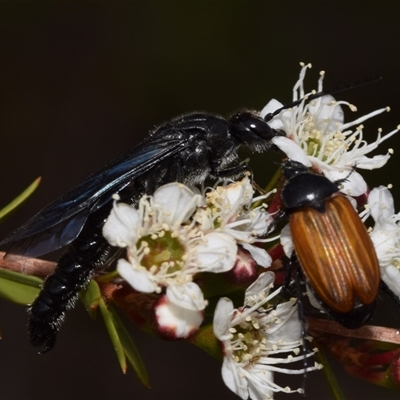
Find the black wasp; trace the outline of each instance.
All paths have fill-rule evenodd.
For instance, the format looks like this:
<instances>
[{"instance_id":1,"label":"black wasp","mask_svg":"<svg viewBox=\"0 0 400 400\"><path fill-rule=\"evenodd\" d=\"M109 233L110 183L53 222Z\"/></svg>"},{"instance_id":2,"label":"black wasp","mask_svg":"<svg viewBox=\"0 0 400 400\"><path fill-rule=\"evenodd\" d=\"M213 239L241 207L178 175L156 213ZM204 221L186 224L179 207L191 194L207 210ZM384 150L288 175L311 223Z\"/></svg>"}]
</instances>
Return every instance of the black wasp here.
<instances>
[{"instance_id":1,"label":"black wasp","mask_svg":"<svg viewBox=\"0 0 400 400\"><path fill-rule=\"evenodd\" d=\"M228 119L205 113L192 113L178 117L162 125L150 133L149 137L125 154L115 160L39 212L0 243L7 247L7 253L32 257L40 256L70 244L69 248L60 258L54 273L45 280L41 292L29 308L29 322L28 326L31 343L35 346L43 346L42 354L51 350L55 344L57 332L63 322L65 311L73 307L80 291L86 287L96 271L106 268L110 263L116 251L102 236L102 227L111 210L113 194L118 193L122 201L136 205L140 197L146 194L151 195L159 186L176 181L186 184L201 184L206 178L217 179L239 178L249 169L248 165L240 160L237 153L239 146L247 146L251 151L262 152L271 147L271 138L284 133L271 128L267 122L283 110L328 94L360 85L357 83L314 94L285 106L262 118L257 113L249 111L238 112Z\"/></svg>"},{"instance_id":2,"label":"black wasp","mask_svg":"<svg viewBox=\"0 0 400 400\"><path fill-rule=\"evenodd\" d=\"M65 316L65 311L73 307L81 289L85 288L95 272L108 266L116 250L102 236L102 227L111 210L113 193L118 193L122 201L135 205L141 196L153 193L155 189L164 184L177 181L187 184L200 184L207 178L221 179L238 177L250 169L237 155L238 148L243 145L254 151L263 151L270 147L270 139L280 133L269 126L266 121L252 112L244 111L227 120L221 117L203 113L193 113L181 116L158 127L141 143L99 171L46 207L7 237L1 244L6 245L8 253L32 257L40 256L70 244L69 248L60 258L54 273L45 280L42 290L29 309L29 332L31 343L35 346L44 346L42 353L49 351L55 344L57 332Z\"/></svg>"}]
</instances>

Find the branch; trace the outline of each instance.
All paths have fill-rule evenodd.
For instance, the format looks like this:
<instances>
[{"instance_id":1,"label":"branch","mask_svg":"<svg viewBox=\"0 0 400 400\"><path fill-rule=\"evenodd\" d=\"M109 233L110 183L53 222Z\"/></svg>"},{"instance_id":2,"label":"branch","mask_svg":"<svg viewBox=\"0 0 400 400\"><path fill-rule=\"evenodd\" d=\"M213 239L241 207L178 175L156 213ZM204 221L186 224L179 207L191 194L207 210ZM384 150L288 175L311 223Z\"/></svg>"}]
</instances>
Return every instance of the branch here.
<instances>
[{"instance_id":1,"label":"branch","mask_svg":"<svg viewBox=\"0 0 400 400\"><path fill-rule=\"evenodd\" d=\"M322 332L340 336L369 340L379 341L387 343L400 344L400 333L399 329L367 325L357 329L348 329L333 321L318 319L309 317L308 320L310 330L314 332Z\"/></svg>"},{"instance_id":2,"label":"branch","mask_svg":"<svg viewBox=\"0 0 400 400\"><path fill-rule=\"evenodd\" d=\"M53 273L56 266L55 262L48 261L40 259L8 254L5 260L4 257L7 254L4 252L0 252L0 268L38 277L43 278Z\"/></svg>"}]
</instances>

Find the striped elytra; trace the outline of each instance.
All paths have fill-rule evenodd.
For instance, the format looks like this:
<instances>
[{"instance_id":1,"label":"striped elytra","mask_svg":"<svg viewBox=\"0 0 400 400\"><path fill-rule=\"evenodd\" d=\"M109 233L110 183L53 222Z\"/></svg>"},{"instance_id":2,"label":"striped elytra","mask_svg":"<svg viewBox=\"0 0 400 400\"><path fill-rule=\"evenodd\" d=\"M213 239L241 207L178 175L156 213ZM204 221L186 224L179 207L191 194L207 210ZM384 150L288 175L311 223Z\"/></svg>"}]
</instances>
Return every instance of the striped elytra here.
<instances>
[{"instance_id":1,"label":"striped elytra","mask_svg":"<svg viewBox=\"0 0 400 400\"><path fill-rule=\"evenodd\" d=\"M325 200L325 210L322 212L313 207L304 207L290 214L290 225L294 247L300 264L316 295L323 303L333 311L339 313L347 313L352 311L357 304L368 305L374 303L378 294L380 282L380 268L374 247L366 228L348 199L340 193Z\"/></svg>"}]
</instances>

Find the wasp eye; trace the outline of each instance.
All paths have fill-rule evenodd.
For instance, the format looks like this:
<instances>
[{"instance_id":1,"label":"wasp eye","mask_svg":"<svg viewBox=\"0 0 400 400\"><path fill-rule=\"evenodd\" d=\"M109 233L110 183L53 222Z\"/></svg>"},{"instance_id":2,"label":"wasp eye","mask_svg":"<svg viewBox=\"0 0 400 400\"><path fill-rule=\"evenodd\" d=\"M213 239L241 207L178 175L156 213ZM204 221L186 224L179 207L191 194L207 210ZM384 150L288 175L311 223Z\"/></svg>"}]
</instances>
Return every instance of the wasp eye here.
<instances>
[{"instance_id":1,"label":"wasp eye","mask_svg":"<svg viewBox=\"0 0 400 400\"><path fill-rule=\"evenodd\" d=\"M276 130L270 127L266 121L262 118L250 112L239 112L232 117L230 121L231 125L231 129L236 133L240 134L249 133L255 134L256 136L260 138L268 141L280 134Z\"/></svg>"}]
</instances>

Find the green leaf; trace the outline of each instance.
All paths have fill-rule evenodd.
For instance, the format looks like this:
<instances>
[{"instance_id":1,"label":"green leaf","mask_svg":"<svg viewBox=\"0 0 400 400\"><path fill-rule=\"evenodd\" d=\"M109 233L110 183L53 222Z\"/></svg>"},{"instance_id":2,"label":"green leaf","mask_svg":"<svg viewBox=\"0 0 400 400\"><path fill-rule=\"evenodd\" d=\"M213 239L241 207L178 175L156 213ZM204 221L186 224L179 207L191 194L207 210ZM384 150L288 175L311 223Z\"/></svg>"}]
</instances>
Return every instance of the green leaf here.
<instances>
[{"instance_id":1,"label":"green leaf","mask_svg":"<svg viewBox=\"0 0 400 400\"><path fill-rule=\"evenodd\" d=\"M214 334L213 329L213 324L207 324L199 329L194 335L187 340L188 342L193 344L200 348L207 353L216 359L222 361L223 357L220 343Z\"/></svg>"},{"instance_id":2,"label":"green leaf","mask_svg":"<svg viewBox=\"0 0 400 400\"><path fill-rule=\"evenodd\" d=\"M332 394L335 400L345 400L345 398L344 394L334 373L324 353L320 347L319 350L316 354L316 356L319 362L324 366L323 371L326 379L332 391Z\"/></svg>"},{"instance_id":3,"label":"green leaf","mask_svg":"<svg viewBox=\"0 0 400 400\"><path fill-rule=\"evenodd\" d=\"M136 346L133 341L129 333L126 329L119 317L113 308L109 309L112 312L116 328L120 338L126 356L129 362L134 369L139 379L143 385L149 388L148 374L143 361Z\"/></svg>"},{"instance_id":4,"label":"green leaf","mask_svg":"<svg viewBox=\"0 0 400 400\"><path fill-rule=\"evenodd\" d=\"M99 302L100 309L106 326L112 342L120 365L123 373L125 373L127 369L127 359L135 371L139 379L145 387L149 387L148 375L145 366L136 346L114 309L110 306L107 307L102 297Z\"/></svg>"},{"instance_id":5,"label":"green leaf","mask_svg":"<svg viewBox=\"0 0 400 400\"><path fill-rule=\"evenodd\" d=\"M40 290L40 287L43 281L36 277L30 276L16 272L0 269L0 296L15 303L25 305L31 304L38 294Z\"/></svg>"},{"instance_id":6,"label":"green leaf","mask_svg":"<svg viewBox=\"0 0 400 400\"><path fill-rule=\"evenodd\" d=\"M100 289L96 281L92 280L89 284L86 290L82 291L80 294L80 298L91 318L95 319L98 306L101 298L101 294Z\"/></svg>"},{"instance_id":7,"label":"green leaf","mask_svg":"<svg viewBox=\"0 0 400 400\"><path fill-rule=\"evenodd\" d=\"M202 290L205 298L210 299L208 298L216 296L218 299L223 296L227 296L230 297L232 293L237 291L241 292L242 300L244 295L244 288L238 286L231 283L227 277L227 273L218 273L220 274L206 272L201 274Z\"/></svg>"},{"instance_id":8,"label":"green leaf","mask_svg":"<svg viewBox=\"0 0 400 400\"><path fill-rule=\"evenodd\" d=\"M36 180L31 183L28 188L27 188L19 195L7 205L2 209L0 211L0 221L6 216L13 211L29 198L31 195L37 188L41 180L41 177L38 177Z\"/></svg>"},{"instance_id":9,"label":"green leaf","mask_svg":"<svg viewBox=\"0 0 400 400\"><path fill-rule=\"evenodd\" d=\"M100 310L104 320L107 330L109 334L120 365L123 373L126 373L127 368L127 364L125 355L122 344L119 337L114 321L113 316L109 309L107 307L103 299L100 297L99 306Z\"/></svg>"}]
</instances>

